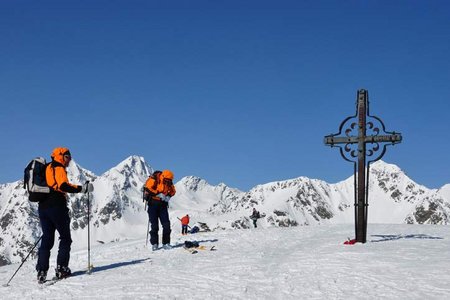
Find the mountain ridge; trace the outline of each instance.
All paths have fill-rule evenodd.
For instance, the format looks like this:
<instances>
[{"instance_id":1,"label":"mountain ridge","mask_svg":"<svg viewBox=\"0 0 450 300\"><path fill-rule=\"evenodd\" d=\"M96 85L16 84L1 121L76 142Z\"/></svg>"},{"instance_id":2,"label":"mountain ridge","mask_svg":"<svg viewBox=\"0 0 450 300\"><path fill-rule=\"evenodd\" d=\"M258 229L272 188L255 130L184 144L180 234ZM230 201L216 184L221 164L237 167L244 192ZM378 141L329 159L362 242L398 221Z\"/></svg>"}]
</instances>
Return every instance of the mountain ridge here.
<instances>
[{"instance_id":1,"label":"mountain ridge","mask_svg":"<svg viewBox=\"0 0 450 300\"><path fill-rule=\"evenodd\" d=\"M228 186L223 183L213 186L204 179L194 176L187 176L180 179L176 184L177 193L171 201L170 208L171 221L174 225L178 222L176 218L189 213L193 222L202 222L208 230L229 229L246 229L252 226L249 216L253 206L266 215L257 222L262 227L282 227L342 223L352 223L354 218L353 176L337 183L328 183L319 179L312 179L302 176L291 179L260 184L245 192ZM70 194L68 204L71 214L72 239L79 248L85 246L87 239L87 205L88 199L91 206L89 219L92 235L97 240L108 242L141 236L145 233L148 219L142 199L142 185L154 169L140 156L132 155L99 176L73 162L68 168L69 180L75 184L90 180L96 189L89 196L82 194ZM445 185L440 189L429 189L416 183L397 166L380 161L373 164L370 171L369 204L369 223L450 224L450 185ZM21 180L15 182L0 185L0 227L2 231L0 238L0 265L20 261L41 234L37 212L37 205L28 201Z\"/></svg>"}]
</instances>

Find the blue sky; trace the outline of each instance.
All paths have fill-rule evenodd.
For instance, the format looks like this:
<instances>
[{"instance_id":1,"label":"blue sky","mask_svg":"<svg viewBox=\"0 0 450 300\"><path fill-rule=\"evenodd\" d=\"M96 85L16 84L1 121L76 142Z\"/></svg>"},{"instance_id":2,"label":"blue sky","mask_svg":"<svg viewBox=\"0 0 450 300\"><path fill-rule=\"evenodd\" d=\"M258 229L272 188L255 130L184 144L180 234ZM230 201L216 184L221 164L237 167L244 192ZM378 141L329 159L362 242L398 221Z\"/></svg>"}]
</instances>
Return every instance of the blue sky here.
<instances>
[{"instance_id":1,"label":"blue sky","mask_svg":"<svg viewBox=\"0 0 450 300\"><path fill-rule=\"evenodd\" d=\"M49 156L55 146L68 146L79 164L99 175L131 155L142 155L154 169L172 169L177 179L189 175L198 175L214 185L222 182L245 191L258 184L303 176L322 179L330 183L341 181L352 174L352 165L341 158L338 150L323 146L323 136L337 132L342 119L354 113L357 89L364 88L369 91L370 112L383 120L387 130L402 132L404 141L400 144L389 148L383 160L398 165L415 181L430 188L438 188L450 182L449 138L450 84L450 4L445 1L309 1L207 1L7 1L0 2L0 141L1 183L16 181L22 177L24 167L33 156Z\"/></svg>"}]
</instances>

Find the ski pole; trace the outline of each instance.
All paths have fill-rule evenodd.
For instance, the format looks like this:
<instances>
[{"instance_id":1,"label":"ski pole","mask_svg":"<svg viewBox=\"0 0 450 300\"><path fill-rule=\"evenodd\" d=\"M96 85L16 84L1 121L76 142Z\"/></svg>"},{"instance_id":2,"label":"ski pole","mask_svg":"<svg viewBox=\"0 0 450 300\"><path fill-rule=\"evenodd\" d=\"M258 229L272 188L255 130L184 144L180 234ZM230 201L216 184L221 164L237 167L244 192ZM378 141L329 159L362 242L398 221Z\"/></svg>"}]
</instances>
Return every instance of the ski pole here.
<instances>
[{"instance_id":1,"label":"ski pole","mask_svg":"<svg viewBox=\"0 0 450 300\"><path fill-rule=\"evenodd\" d=\"M147 211L147 207L148 201L146 201L145 192L145 187L143 190L143 202L145 203L144 206L144 211ZM148 243L149 228L150 224L150 218L148 221L146 236L146 240L145 247L147 247Z\"/></svg>"},{"instance_id":2,"label":"ski pole","mask_svg":"<svg viewBox=\"0 0 450 300\"><path fill-rule=\"evenodd\" d=\"M91 274L92 273L92 269L93 267L90 262L90 194L88 191L87 196L88 214L88 263L87 274ZM89 181L87 181L86 184L89 184Z\"/></svg>"},{"instance_id":3,"label":"ski pole","mask_svg":"<svg viewBox=\"0 0 450 300\"><path fill-rule=\"evenodd\" d=\"M150 228L150 220L148 220L147 232L146 239L146 248L148 244L149 226Z\"/></svg>"},{"instance_id":4,"label":"ski pole","mask_svg":"<svg viewBox=\"0 0 450 300\"><path fill-rule=\"evenodd\" d=\"M146 241L145 245L147 248L148 242L149 231L150 223L150 217L148 220L147 228L146 237ZM145 207L145 211L147 211L147 203L146 201Z\"/></svg>"},{"instance_id":5,"label":"ski pole","mask_svg":"<svg viewBox=\"0 0 450 300\"><path fill-rule=\"evenodd\" d=\"M9 286L9 284L14 277L25 262L28 258L37 245L41 240L42 238L42 234L41 236L38 240L34 245L27 255L22 261L22 262L18 268L6 284L2 285L5 286Z\"/></svg>"}]
</instances>

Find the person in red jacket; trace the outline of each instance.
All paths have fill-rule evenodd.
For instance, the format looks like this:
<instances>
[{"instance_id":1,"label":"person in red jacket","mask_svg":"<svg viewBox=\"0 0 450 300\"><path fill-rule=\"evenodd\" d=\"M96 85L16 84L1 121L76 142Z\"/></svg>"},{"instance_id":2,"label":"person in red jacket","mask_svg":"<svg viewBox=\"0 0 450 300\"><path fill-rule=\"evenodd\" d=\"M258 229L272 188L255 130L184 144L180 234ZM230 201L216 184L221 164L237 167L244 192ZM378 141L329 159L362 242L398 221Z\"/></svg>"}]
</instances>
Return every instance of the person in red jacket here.
<instances>
[{"instance_id":1,"label":"person in red jacket","mask_svg":"<svg viewBox=\"0 0 450 300\"><path fill-rule=\"evenodd\" d=\"M186 215L180 219L182 226L182 235L187 235L188 231L188 228L190 219L188 214Z\"/></svg>"}]
</instances>

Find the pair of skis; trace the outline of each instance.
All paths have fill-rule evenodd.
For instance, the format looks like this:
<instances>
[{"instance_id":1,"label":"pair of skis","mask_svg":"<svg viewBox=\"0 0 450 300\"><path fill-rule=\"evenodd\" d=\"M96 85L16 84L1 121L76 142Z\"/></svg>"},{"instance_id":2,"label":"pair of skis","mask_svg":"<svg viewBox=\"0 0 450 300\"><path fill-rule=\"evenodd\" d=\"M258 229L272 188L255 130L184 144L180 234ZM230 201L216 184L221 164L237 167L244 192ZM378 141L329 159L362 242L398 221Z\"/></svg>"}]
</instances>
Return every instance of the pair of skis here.
<instances>
[{"instance_id":1,"label":"pair of skis","mask_svg":"<svg viewBox=\"0 0 450 300\"><path fill-rule=\"evenodd\" d=\"M214 248L216 247L214 246L209 247L207 246L202 245L197 247L193 247L187 248L189 247L184 247L184 249L192 254L195 254L199 252L199 250L202 251L213 251L218 250Z\"/></svg>"},{"instance_id":2,"label":"pair of skis","mask_svg":"<svg viewBox=\"0 0 450 300\"><path fill-rule=\"evenodd\" d=\"M60 281L65 279L82 275L87 274L89 275L92 274L93 269L93 265L90 265L86 271L78 271L74 272L69 276L61 278L57 278L55 275L52 279L49 279L40 284L43 286L49 286L54 284Z\"/></svg>"}]
</instances>

